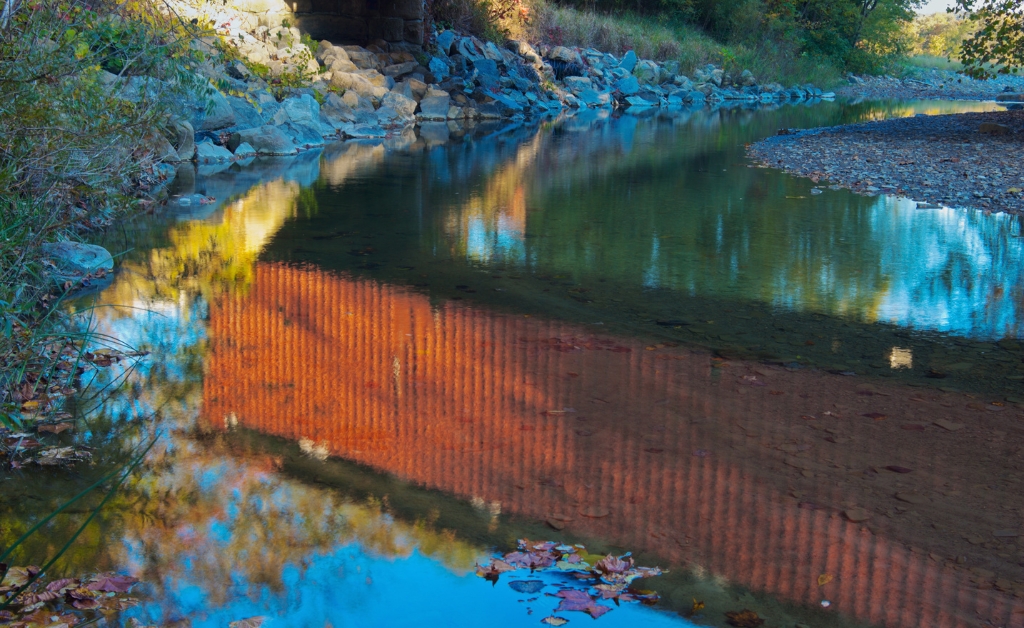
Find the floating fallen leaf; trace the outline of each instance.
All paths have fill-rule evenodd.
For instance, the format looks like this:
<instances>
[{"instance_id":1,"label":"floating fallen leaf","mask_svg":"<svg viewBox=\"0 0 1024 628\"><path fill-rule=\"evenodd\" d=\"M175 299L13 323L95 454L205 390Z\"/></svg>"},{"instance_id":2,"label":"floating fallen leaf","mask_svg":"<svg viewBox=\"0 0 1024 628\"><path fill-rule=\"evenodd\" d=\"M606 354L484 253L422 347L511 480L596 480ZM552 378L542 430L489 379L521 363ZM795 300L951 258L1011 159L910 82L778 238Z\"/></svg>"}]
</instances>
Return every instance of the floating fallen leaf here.
<instances>
[{"instance_id":1,"label":"floating fallen leaf","mask_svg":"<svg viewBox=\"0 0 1024 628\"><path fill-rule=\"evenodd\" d=\"M597 571L604 573L622 573L632 568L633 564L631 556L625 561L611 555L607 555L594 566Z\"/></svg>"},{"instance_id":2,"label":"floating fallen leaf","mask_svg":"<svg viewBox=\"0 0 1024 628\"><path fill-rule=\"evenodd\" d=\"M764 620L760 618L756 613L747 609L740 611L736 611L726 612L727 623L738 628L757 628L764 624Z\"/></svg>"},{"instance_id":3,"label":"floating fallen leaf","mask_svg":"<svg viewBox=\"0 0 1024 628\"><path fill-rule=\"evenodd\" d=\"M691 609L691 614L695 614L704 609L705 605L704 601L699 601L694 597Z\"/></svg>"},{"instance_id":4,"label":"floating fallen leaf","mask_svg":"<svg viewBox=\"0 0 1024 628\"><path fill-rule=\"evenodd\" d=\"M833 574L827 573L822 573L817 579L819 587L828 584L834 580Z\"/></svg>"},{"instance_id":5,"label":"floating fallen leaf","mask_svg":"<svg viewBox=\"0 0 1024 628\"><path fill-rule=\"evenodd\" d=\"M256 616L249 618L240 620L229 623L229 628L258 628L268 619L264 616Z\"/></svg>"},{"instance_id":6,"label":"floating fallen leaf","mask_svg":"<svg viewBox=\"0 0 1024 628\"><path fill-rule=\"evenodd\" d=\"M555 611L573 611L586 612L596 619L613 609L610 607L595 603L594 599L586 592L574 589L569 589L557 592L556 596L562 599Z\"/></svg>"},{"instance_id":7,"label":"floating fallen leaf","mask_svg":"<svg viewBox=\"0 0 1024 628\"><path fill-rule=\"evenodd\" d=\"M138 579L131 576L118 575L114 574L101 574L92 581L87 584L86 588L93 591L112 592L128 592L133 585L138 582Z\"/></svg>"},{"instance_id":8,"label":"floating fallen leaf","mask_svg":"<svg viewBox=\"0 0 1024 628\"><path fill-rule=\"evenodd\" d=\"M552 626L562 626L570 622L568 620L560 617L554 616L550 616L542 619L540 623L545 624Z\"/></svg>"}]
</instances>

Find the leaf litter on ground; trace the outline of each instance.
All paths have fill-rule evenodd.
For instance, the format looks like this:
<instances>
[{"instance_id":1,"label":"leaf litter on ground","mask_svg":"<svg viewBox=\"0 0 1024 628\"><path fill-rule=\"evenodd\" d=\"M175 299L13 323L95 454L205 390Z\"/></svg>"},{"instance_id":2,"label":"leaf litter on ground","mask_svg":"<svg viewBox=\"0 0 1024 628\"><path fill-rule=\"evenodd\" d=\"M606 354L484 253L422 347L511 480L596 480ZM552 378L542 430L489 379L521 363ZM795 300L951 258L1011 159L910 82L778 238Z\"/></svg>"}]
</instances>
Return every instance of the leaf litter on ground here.
<instances>
[{"instance_id":1,"label":"leaf litter on ground","mask_svg":"<svg viewBox=\"0 0 1024 628\"><path fill-rule=\"evenodd\" d=\"M511 580L508 585L518 593L538 593L546 587L559 588L554 592L546 592L548 596L561 598L555 612L572 611L584 612L597 619L614 608L598 602L611 601L618 605L623 602L656 603L659 598L656 592L633 588L632 584L635 579L654 577L664 573L660 568L636 566L630 554L600 556L587 553L585 546L560 543L549 541L538 542L521 538L516 551L493 556L486 566L477 564L476 575L496 584L501 574L527 570L532 574L541 571L566 576L560 582L547 582L536 578ZM540 621L545 624L560 626L569 621L553 615Z\"/></svg>"}]
</instances>

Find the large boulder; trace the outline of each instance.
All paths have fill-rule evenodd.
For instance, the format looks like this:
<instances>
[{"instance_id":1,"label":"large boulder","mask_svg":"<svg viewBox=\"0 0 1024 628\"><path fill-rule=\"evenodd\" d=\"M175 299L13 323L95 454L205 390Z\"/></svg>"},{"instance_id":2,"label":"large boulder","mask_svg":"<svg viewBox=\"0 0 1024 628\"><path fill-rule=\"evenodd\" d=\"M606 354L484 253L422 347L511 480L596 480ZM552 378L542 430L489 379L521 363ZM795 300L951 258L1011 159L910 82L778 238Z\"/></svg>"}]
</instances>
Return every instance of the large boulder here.
<instances>
[{"instance_id":1,"label":"large boulder","mask_svg":"<svg viewBox=\"0 0 1024 628\"><path fill-rule=\"evenodd\" d=\"M411 118L416 110L417 104L415 100L393 91L387 93L381 101L381 107L387 106L393 109L401 116L405 118Z\"/></svg>"},{"instance_id":2,"label":"large boulder","mask_svg":"<svg viewBox=\"0 0 1024 628\"><path fill-rule=\"evenodd\" d=\"M569 48L562 46L556 46L549 51L548 58L554 61L582 65L582 59L579 53Z\"/></svg>"},{"instance_id":3,"label":"large boulder","mask_svg":"<svg viewBox=\"0 0 1024 628\"><path fill-rule=\"evenodd\" d=\"M208 105L205 111L199 126L199 130L217 130L229 127L235 124L235 115L230 103L225 96L218 91L214 89L208 97Z\"/></svg>"},{"instance_id":4,"label":"large boulder","mask_svg":"<svg viewBox=\"0 0 1024 628\"><path fill-rule=\"evenodd\" d=\"M293 155L299 152L290 138L278 127L270 125L265 125L259 128L242 130L232 134L228 144L229 148L235 149L243 143L248 143L261 155Z\"/></svg>"},{"instance_id":5,"label":"large boulder","mask_svg":"<svg viewBox=\"0 0 1024 628\"><path fill-rule=\"evenodd\" d=\"M263 118L254 105L244 98L230 95L227 99L231 106L235 118L233 126L241 128L254 128L264 124Z\"/></svg>"},{"instance_id":6,"label":"large boulder","mask_svg":"<svg viewBox=\"0 0 1024 628\"><path fill-rule=\"evenodd\" d=\"M321 120L330 126L336 129L340 128L344 123L354 122L356 118L354 110L337 94L332 92L327 95L323 104L320 108Z\"/></svg>"},{"instance_id":7,"label":"large boulder","mask_svg":"<svg viewBox=\"0 0 1024 628\"><path fill-rule=\"evenodd\" d=\"M232 153L224 147L213 143L212 141L205 140L197 144L196 149L196 161L201 164L227 161L232 158Z\"/></svg>"},{"instance_id":8,"label":"large boulder","mask_svg":"<svg viewBox=\"0 0 1024 628\"><path fill-rule=\"evenodd\" d=\"M638 78L634 76L630 76L616 82L614 85L617 90L626 96L634 95L640 90L640 84Z\"/></svg>"},{"instance_id":9,"label":"large boulder","mask_svg":"<svg viewBox=\"0 0 1024 628\"><path fill-rule=\"evenodd\" d=\"M450 99L448 95L443 96L431 96L423 98L419 103L420 111L418 117L428 120L443 120L447 118L450 104Z\"/></svg>"},{"instance_id":10,"label":"large boulder","mask_svg":"<svg viewBox=\"0 0 1024 628\"><path fill-rule=\"evenodd\" d=\"M633 71L634 75L642 85L656 84L660 74L660 70L658 64L653 61L647 60L639 61Z\"/></svg>"},{"instance_id":11,"label":"large boulder","mask_svg":"<svg viewBox=\"0 0 1024 628\"><path fill-rule=\"evenodd\" d=\"M277 115L283 114L286 118L286 121L301 124L311 125L319 119L320 109L320 105L312 95L308 94L303 94L299 96L288 98L281 102L281 108Z\"/></svg>"}]
</instances>

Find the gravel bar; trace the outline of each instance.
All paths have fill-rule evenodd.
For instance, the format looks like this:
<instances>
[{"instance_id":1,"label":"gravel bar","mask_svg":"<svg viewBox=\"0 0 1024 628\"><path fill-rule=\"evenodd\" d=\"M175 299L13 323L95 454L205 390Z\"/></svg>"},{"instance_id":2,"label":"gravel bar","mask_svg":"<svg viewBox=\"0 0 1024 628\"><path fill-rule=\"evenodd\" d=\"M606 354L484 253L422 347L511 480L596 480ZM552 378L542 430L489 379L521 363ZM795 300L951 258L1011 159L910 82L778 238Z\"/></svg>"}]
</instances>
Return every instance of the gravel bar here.
<instances>
[{"instance_id":1,"label":"gravel bar","mask_svg":"<svg viewBox=\"0 0 1024 628\"><path fill-rule=\"evenodd\" d=\"M756 163L810 178L815 182L824 181L867 195L886 193L909 197L920 203L973 208L1024 214L1024 149L1024 110L930 116L926 115L800 131L780 130L780 134L748 146L748 154Z\"/></svg>"}]
</instances>

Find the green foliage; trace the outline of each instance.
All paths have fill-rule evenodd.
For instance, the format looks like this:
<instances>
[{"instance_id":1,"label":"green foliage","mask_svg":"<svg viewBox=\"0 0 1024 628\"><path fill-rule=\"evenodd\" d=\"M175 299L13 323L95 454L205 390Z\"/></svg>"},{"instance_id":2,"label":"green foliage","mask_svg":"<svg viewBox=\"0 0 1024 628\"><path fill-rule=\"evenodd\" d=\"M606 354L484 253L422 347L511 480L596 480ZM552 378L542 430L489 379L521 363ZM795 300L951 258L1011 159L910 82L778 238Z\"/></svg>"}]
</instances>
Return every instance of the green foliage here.
<instances>
[{"instance_id":1,"label":"green foliage","mask_svg":"<svg viewBox=\"0 0 1024 628\"><path fill-rule=\"evenodd\" d=\"M12 331L0 337L0 404L10 389L21 384L24 377L47 372L46 359L38 349L54 332L60 321L53 285L45 285L46 272L38 251L44 242L74 237L74 230L84 224L95 228L110 223L117 214L131 208L140 179L152 164L152 138L167 125L171 112L184 101L193 101L201 86L193 70L203 59L191 46L190 26L170 20L140 0L126 0L120 4L90 6L77 0L40 0L7 6L13 8L0 25L0 145L0 327Z\"/></svg>"},{"instance_id":2,"label":"green foliage","mask_svg":"<svg viewBox=\"0 0 1024 628\"><path fill-rule=\"evenodd\" d=\"M975 78L986 78L998 74L1016 73L1024 63L1024 2L1020 0L957 0L956 11L966 15L974 33L963 40L961 44L960 59L964 66L964 73Z\"/></svg>"},{"instance_id":3,"label":"green foliage","mask_svg":"<svg viewBox=\"0 0 1024 628\"><path fill-rule=\"evenodd\" d=\"M918 16L908 27L907 34L913 40L911 53L915 55L927 55L933 57L954 57L959 56L962 42L971 34L972 23L963 16L949 13L938 13L929 15Z\"/></svg>"},{"instance_id":4,"label":"green foliage","mask_svg":"<svg viewBox=\"0 0 1024 628\"><path fill-rule=\"evenodd\" d=\"M904 28L913 17L913 9L919 0L569 0L569 4L619 17L628 11L661 25L686 25L697 28L717 40L729 44L729 50L739 44L753 49L777 45L784 56L804 55L819 62L823 60L829 65L860 71L881 71L905 54L910 45Z\"/></svg>"}]
</instances>

